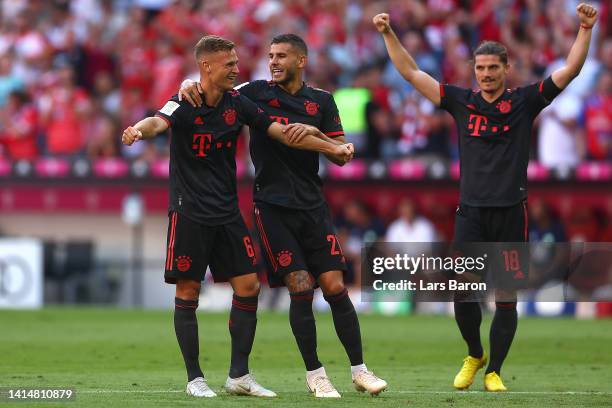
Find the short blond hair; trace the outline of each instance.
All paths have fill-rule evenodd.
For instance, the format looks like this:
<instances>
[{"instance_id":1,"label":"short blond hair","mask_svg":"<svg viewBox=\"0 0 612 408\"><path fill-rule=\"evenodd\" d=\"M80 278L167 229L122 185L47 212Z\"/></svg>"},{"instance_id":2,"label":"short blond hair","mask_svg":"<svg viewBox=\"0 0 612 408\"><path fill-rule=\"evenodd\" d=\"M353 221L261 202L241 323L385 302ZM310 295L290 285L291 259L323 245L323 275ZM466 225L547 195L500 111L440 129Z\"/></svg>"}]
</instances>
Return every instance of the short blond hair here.
<instances>
[{"instance_id":1,"label":"short blond hair","mask_svg":"<svg viewBox=\"0 0 612 408\"><path fill-rule=\"evenodd\" d=\"M230 51L235 48L235 44L231 41L216 35L208 35L201 38L195 46L194 49L194 55L196 60L199 60L203 54L212 53L222 51Z\"/></svg>"}]
</instances>

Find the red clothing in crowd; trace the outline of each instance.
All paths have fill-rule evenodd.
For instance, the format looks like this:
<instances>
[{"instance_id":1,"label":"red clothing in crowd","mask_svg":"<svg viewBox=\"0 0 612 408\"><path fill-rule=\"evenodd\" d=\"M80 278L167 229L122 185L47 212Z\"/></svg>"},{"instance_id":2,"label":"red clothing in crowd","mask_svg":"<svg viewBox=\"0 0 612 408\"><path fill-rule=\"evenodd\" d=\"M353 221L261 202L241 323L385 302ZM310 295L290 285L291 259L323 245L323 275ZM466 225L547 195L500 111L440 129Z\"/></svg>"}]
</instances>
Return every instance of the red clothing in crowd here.
<instances>
[{"instance_id":1,"label":"red clothing in crowd","mask_svg":"<svg viewBox=\"0 0 612 408\"><path fill-rule=\"evenodd\" d=\"M86 93L81 89L72 90L62 87L51 90L47 118L46 128L47 138L47 148L50 154L75 154L80 152L84 148L85 140L83 129L84 122L81 115L89 108L89 99Z\"/></svg>"},{"instance_id":2,"label":"red clothing in crowd","mask_svg":"<svg viewBox=\"0 0 612 408\"><path fill-rule=\"evenodd\" d=\"M36 158L38 154L36 139L38 128L38 114L35 108L30 105L25 105L13 112L9 112L10 117L2 130L0 130L0 142L5 148L10 158L16 160L32 160Z\"/></svg>"},{"instance_id":3,"label":"red clothing in crowd","mask_svg":"<svg viewBox=\"0 0 612 408\"><path fill-rule=\"evenodd\" d=\"M603 95L597 94L588 99L585 104L584 117L585 125L587 150L590 158L598 160L604 160L612 157L612 95Z\"/></svg>"}]
</instances>

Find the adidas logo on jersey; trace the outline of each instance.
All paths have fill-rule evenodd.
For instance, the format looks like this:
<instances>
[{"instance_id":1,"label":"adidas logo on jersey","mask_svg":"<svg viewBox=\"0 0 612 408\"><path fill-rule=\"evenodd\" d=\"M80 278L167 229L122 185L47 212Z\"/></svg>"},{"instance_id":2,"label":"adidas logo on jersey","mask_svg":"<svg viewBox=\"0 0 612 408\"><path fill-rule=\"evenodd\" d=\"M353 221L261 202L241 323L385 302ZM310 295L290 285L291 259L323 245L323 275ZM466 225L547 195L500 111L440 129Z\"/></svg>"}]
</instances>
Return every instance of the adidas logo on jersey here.
<instances>
[{"instance_id":1,"label":"adidas logo on jersey","mask_svg":"<svg viewBox=\"0 0 612 408\"><path fill-rule=\"evenodd\" d=\"M271 99L268 103L269 106L274 107L280 108L280 103L277 98Z\"/></svg>"}]
</instances>

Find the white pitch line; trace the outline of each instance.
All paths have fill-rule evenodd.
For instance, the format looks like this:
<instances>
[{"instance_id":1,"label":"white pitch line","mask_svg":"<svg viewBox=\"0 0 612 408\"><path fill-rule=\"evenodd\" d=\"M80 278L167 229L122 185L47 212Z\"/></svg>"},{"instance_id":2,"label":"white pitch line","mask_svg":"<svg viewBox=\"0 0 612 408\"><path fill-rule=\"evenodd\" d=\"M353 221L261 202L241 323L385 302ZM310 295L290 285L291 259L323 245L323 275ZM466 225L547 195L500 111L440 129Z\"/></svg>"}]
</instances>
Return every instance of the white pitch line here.
<instances>
[{"instance_id":1,"label":"white pitch line","mask_svg":"<svg viewBox=\"0 0 612 408\"><path fill-rule=\"evenodd\" d=\"M506 394L523 394L527 395L531 394L536 395L612 395L612 391L595 391L591 392L587 391L508 391L495 393L484 391L435 391L431 390L417 391L399 390L397 391L387 391L388 393L409 394L451 394L460 396L466 394L472 394L470 395L479 394L493 395Z\"/></svg>"},{"instance_id":2,"label":"white pitch line","mask_svg":"<svg viewBox=\"0 0 612 408\"><path fill-rule=\"evenodd\" d=\"M591 392L587 391L508 391L500 393L492 393L484 391L445 391L425 390L421 391L411 390L397 390L395 391L386 391L381 395L388 394L436 394L443 395L450 394L458 396L483 394L488 395L510 394L527 395L612 395L612 391L595 391ZM154 394L175 393L183 393L183 390L83 390L81 391L77 390L77 394L115 394L146 393ZM289 391L294 393L297 391Z\"/></svg>"}]
</instances>

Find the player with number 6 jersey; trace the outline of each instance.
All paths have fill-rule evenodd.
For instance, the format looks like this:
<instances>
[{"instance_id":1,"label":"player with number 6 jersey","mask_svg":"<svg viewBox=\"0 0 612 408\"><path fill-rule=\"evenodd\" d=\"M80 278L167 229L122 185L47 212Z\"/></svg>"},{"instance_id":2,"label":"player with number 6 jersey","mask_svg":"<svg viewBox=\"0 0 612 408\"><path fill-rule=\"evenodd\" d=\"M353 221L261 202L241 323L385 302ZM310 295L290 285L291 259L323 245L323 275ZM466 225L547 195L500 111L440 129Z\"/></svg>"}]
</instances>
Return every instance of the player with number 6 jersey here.
<instances>
[{"instance_id":1,"label":"player with number 6 jersey","mask_svg":"<svg viewBox=\"0 0 612 408\"><path fill-rule=\"evenodd\" d=\"M123 143L129 145L142 138L150 138L170 128L172 132L170 151L170 194L165 281L176 285L174 325L178 342L186 365L188 381L186 390L189 395L200 397L212 397L216 395L208 386L199 365L199 347L196 311L202 281L209 265L214 281L229 281L234 291L229 322L231 341L231 364L225 388L229 393L262 397L275 397L275 393L258 384L248 370L248 361L255 335L259 285L255 269L256 260L249 234L238 208L235 155L237 139L244 123L261 132L259 136L274 139L298 149L310 149L328 154L343 163L352 157L352 146L333 144L314 136L319 130L298 123L288 127L277 123L266 115L248 98L232 88L238 72L238 58L232 42L217 36L205 36L197 43L195 50L202 86L206 93L205 104L197 109L175 96L153 117L149 117L124 130ZM299 140L291 138L296 134L300 135Z\"/></svg>"}]
</instances>

